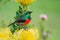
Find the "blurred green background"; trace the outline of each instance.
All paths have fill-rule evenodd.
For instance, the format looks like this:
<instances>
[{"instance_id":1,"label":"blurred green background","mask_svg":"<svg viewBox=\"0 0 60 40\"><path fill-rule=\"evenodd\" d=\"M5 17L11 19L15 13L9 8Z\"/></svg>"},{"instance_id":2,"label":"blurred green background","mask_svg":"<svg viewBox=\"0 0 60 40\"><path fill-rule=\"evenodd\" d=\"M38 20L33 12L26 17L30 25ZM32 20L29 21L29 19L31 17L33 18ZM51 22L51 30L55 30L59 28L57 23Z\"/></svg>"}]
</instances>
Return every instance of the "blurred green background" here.
<instances>
[{"instance_id":1,"label":"blurred green background","mask_svg":"<svg viewBox=\"0 0 60 40\"><path fill-rule=\"evenodd\" d=\"M51 31L51 35L49 39L48 37L48 40L60 40L60 0L37 0L32 4L30 6L30 10L33 10L35 12L33 13L32 14L32 19L31 24L35 25L38 29L39 28L39 24L40 20L39 15L43 13L45 13L48 17L48 19L45 23L45 30L50 30ZM2 19L3 20L6 22L7 26L10 21L13 22L14 21L14 17L16 12L18 9L18 3L14 1L10 2L9 2L2 6L0 4L0 23Z\"/></svg>"}]
</instances>

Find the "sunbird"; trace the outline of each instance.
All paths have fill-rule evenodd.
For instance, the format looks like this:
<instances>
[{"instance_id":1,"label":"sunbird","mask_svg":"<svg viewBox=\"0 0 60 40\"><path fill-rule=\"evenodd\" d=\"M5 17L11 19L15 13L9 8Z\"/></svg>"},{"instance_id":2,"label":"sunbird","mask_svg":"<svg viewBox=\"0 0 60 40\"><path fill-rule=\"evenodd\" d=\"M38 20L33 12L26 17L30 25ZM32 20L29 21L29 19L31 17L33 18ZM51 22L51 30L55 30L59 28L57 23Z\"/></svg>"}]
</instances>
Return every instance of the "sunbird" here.
<instances>
[{"instance_id":1,"label":"sunbird","mask_svg":"<svg viewBox=\"0 0 60 40\"><path fill-rule=\"evenodd\" d=\"M16 23L21 24L26 24L26 25L30 23L31 19L31 15L32 11L28 11L23 14L25 15L21 15L20 18L19 18L15 21L12 23L8 25L8 28L11 24L12 25Z\"/></svg>"}]
</instances>

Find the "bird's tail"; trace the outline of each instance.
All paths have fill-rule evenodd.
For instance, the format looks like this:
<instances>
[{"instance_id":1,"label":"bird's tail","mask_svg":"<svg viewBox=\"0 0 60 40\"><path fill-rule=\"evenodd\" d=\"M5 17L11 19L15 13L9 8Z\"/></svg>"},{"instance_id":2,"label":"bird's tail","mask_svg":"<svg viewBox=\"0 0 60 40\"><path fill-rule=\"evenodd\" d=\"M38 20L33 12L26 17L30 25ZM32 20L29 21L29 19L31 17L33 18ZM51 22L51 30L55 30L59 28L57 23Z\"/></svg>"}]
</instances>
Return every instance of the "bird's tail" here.
<instances>
[{"instance_id":1,"label":"bird's tail","mask_svg":"<svg viewBox=\"0 0 60 40\"><path fill-rule=\"evenodd\" d=\"M10 24L9 23L8 27L16 23L17 22L14 22Z\"/></svg>"}]
</instances>

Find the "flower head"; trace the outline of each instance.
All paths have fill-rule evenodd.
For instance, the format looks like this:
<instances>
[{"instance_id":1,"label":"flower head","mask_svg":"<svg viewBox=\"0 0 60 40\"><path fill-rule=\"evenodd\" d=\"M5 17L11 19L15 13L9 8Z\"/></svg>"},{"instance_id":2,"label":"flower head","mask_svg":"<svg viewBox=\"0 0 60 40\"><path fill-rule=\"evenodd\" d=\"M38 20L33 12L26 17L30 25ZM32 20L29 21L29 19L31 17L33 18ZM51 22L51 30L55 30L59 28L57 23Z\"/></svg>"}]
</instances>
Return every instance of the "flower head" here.
<instances>
[{"instance_id":1,"label":"flower head","mask_svg":"<svg viewBox=\"0 0 60 40\"><path fill-rule=\"evenodd\" d=\"M30 5L34 0L17 0L18 2L19 3L24 6Z\"/></svg>"},{"instance_id":2,"label":"flower head","mask_svg":"<svg viewBox=\"0 0 60 40\"><path fill-rule=\"evenodd\" d=\"M0 31L0 39L3 40L8 40L12 38L12 34L9 28L1 28Z\"/></svg>"},{"instance_id":3,"label":"flower head","mask_svg":"<svg viewBox=\"0 0 60 40\"><path fill-rule=\"evenodd\" d=\"M18 38L16 39L23 40L38 40L39 34L38 30L36 29L28 29L26 30L22 29L20 30L16 33L13 35L13 39Z\"/></svg>"},{"instance_id":4,"label":"flower head","mask_svg":"<svg viewBox=\"0 0 60 40\"><path fill-rule=\"evenodd\" d=\"M42 20L47 20L47 15L45 14L41 14L40 17Z\"/></svg>"}]
</instances>

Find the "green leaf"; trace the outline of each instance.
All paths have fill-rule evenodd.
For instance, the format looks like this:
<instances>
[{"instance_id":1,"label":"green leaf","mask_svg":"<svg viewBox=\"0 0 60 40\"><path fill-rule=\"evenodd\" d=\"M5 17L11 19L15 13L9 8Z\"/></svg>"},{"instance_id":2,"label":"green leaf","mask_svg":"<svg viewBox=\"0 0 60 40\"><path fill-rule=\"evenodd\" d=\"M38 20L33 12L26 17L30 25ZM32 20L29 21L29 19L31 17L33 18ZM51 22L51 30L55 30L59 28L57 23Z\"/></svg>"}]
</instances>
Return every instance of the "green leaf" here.
<instances>
[{"instance_id":1,"label":"green leaf","mask_svg":"<svg viewBox=\"0 0 60 40\"><path fill-rule=\"evenodd\" d=\"M18 25L17 27L16 24L13 24L10 28L10 29L12 33L12 35L15 31L16 30L18 29Z\"/></svg>"},{"instance_id":2,"label":"green leaf","mask_svg":"<svg viewBox=\"0 0 60 40\"><path fill-rule=\"evenodd\" d=\"M22 8L23 7L19 6L19 10L22 10Z\"/></svg>"},{"instance_id":3,"label":"green leaf","mask_svg":"<svg viewBox=\"0 0 60 40\"><path fill-rule=\"evenodd\" d=\"M16 17L14 17L16 21L19 17L20 19L20 15L17 11L16 13Z\"/></svg>"}]
</instances>

